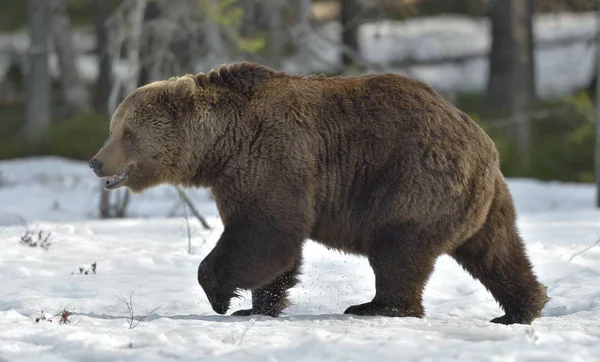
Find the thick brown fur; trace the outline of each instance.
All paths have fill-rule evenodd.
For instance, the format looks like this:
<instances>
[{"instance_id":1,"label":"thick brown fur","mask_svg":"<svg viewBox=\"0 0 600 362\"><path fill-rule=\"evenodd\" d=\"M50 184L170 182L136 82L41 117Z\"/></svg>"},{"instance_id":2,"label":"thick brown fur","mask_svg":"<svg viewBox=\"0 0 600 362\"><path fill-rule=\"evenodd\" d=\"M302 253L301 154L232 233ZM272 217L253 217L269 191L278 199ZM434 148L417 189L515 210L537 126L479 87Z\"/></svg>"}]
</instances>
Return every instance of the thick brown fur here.
<instances>
[{"instance_id":1,"label":"thick brown fur","mask_svg":"<svg viewBox=\"0 0 600 362\"><path fill-rule=\"evenodd\" d=\"M506 313L493 322L529 324L539 316L548 298L545 287L537 281L516 226L514 205L500 170L495 144L476 123L422 82L392 74L366 75L353 78L291 75L251 63L237 63L206 74L188 75L140 87L122 102L111 121L111 138L95 158L102 166L99 176L114 175L130 164L134 167L124 184L136 193L161 183L212 188L225 229L215 247L199 265L198 279L216 313L226 313L231 299L240 290L253 290L252 309L233 313L237 315L261 314L276 316L288 305L288 289L299 283L302 243L309 238L337 250L367 256L376 276L376 292L372 301L346 309L349 314L423 317L422 292L439 255L449 254L492 293ZM125 130L132 133L131 139L123 139Z\"/></svg>"}]
</instances>

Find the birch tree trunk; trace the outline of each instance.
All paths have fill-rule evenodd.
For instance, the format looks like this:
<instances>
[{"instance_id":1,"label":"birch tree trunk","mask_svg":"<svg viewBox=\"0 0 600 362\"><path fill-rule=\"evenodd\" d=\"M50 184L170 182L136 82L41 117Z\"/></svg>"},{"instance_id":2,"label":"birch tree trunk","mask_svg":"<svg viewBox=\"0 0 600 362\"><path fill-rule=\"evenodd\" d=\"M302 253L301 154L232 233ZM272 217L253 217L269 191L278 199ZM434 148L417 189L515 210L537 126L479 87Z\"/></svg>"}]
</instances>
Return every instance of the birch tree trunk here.
<instances>
[{"instance_id":1,"label":"birch tree trunk","mask_svg":"<svg viewBox=\"0 0 600 362\"><path fill-rule=\"evenodd\" d=\"M97 93L96 96L96 109L104 113L109 113L108 105L111 89L111 82L112 70L111 59L108 52L108 34L105 23L106 23L108 15L108 3L104 0L93 0L94 18L94 24L97 43L96 51L99 59L99 73L96 84Z\"/></svg>"},{"instance_id":2,"label":"birch tree trunk","mask_svg":"<svg viewBox=\"0 0 600 362\"><path fill-rule=\"evenodd\" d=\"M126 95L134 91L138 86L138 81L141 69L141 57L140 57L142 33L143 28L145 11L147 4L147 0L130 0L133 1L133 5L127 17L128 24L123 24L124 26L128 26L130 30L127 41L127 61L130 67L130 72L127 81L124 85L124 90Z\"/></svg>"},{"instance_id":3,"label":"birch tree trunk","mask_svg":"<svg viewBox=\"0 0 600 362\"><path fill-rule=\"evenodd\" d=\"M29 69L27 83L28 87L27 96L27 102L26 123L24 129L25 136L27 141L35 144L42 142L47 135L49 129L51 117L51 82L48 61L48 47L47 43L48 19L47 9L45 0L27 0L28 22L30 37L30 46L28 50L28 57Z\"/></svg>"},{"instance_id":4,"label":"birch tree trunk","mask_svg":"<svg viewBox=\"0 0 600 362\"><path fill-rule=\"evenodd\" d=\"M147 0L126 0L116 12L116 14L111 15L110 24L111 33L110 46L110 56L116 62L120 57L120 51L124 43L126 50L126 60L128 64L128 71L125 76L113 78L108 104L109 113L112 114L116 109L121 99L125 97L137 88L141 69L141 42L144 16Z\"/></svg>"},{"instance_id":5,"label":"birch tree trunk","mask_svg":"<svg viewBox=\"0 0 600 362\"><path fill-rule=\"evenodd\" d=\"M128 0L127 8L123 8L126 13L124 17L119 17L121 22L112 25L120 27L118 34L124 39L127 49L126 54L129 67L129 71L126 78L113 84L109 98L109 114L113 114L118 105L120 95L122 90L125 96L126 96L138 88L138 81L140 76L141 66L141 58L140 54L141 48L142 31L144 22L144 16L147 4L147 0ZM119 190L110 193L104 188L104 184L101 180L100 185L100 190L99 213L101 218L121 218L126 215L126 211L130 198L130 190L124 189L122 198ZM111 203L111 195L115 195L115 201ZM119 54L112 54L116 59ZM113 48L120 49L120 45Z\"/></svg>"},{"instance_id":6,"label":"birch tree trunk","mask_svg":"<svg viewBox=\"0 0 600 362\"><path fill-rule=\"evenodd\" d=\"M152 67L144 63L144 59L151 58L152 54L155 49L155 40L151 32L145 36L146 40L146 44L141 44L140 52L140 56L142 60L139 73L138 86L146 85L153 79L152 72ZM147 5L144 14L142 27L146 27L146 25L151 23L157 19L159 19L161 15L161 10L159 4L155 1L150 1ZM160 66L160 62L156 62L159 66Z\"/></svg>"},{"instance_id":7,"label":"birch tree trunk","mask_svg":"<svg viewBox=\"0 0 600 362\"><path fill-rule=\"evenodd\" d=\"M210 16L206 16L204 19L205 33L207 49L206 63L210 64L210 66L215 68L221 63L225 63L226 52L219 24ZM207 0L207 4L212 8L216 8L216 4L217 0Z\"/></svg>"},{"instance_id":8,"label":"birch tree trunk","mask_svg":"<svg viewBox=\"0 0 600 362\"><path fill-rule=\"evenodd\" d=\"M55 50L58 60L60 71L60 81L62 93L62 97L67 107L67 114L71 115L75 113L87 112L91 109L88 90L80 77L77 65L77 59L78 55L74 44L70 20L67 13L66 0L48 0L46 1L50 14L51 32Z\"/></svg>"}]
</instances>

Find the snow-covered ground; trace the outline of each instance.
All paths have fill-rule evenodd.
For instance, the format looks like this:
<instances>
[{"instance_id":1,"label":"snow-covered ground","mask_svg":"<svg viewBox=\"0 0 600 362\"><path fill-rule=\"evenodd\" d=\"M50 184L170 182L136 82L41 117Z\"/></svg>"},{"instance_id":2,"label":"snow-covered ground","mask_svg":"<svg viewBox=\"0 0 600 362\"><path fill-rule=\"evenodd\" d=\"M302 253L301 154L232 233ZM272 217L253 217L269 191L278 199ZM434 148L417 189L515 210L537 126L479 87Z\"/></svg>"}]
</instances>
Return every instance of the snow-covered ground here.
<instances>
[{"instance_id":1,"label":"snow-covered ground","mask_svg":"<svg viewBox=\"0 0 600 362\"><path fill-rule=\"evenodd\" d=\"M39 158L0 162L0 348L0 361L289 361L447 361L600 361L600 244L576 256L600 238L600 212L593 208L594 191L591 186L518 180L509 180L519 213L519 223L537 274L549 289L551 299L542 317L529 326L489 324L489 320L503 313L485 289L448 257L440 258L424 295L426 319L364 318L341 315L346 306L370 300L374 292L373 275L366 260L328 250L312 242L306 243L303 283L291 291L294 304L283 318L216 316L196 280L196 267L214 244L223 228L207 190L189 190L197 205L215 229L204 232L197 221L190 219L192 248L189 254L186 219L166 216L177 202L176 192L164 186L133 197L131 208L134 216L123 220L96 220L97 181L85 163L51 158ZM26 220L30 228L51 233L49 250L21 245L18 241L25 231L18 218ZM118 298L131 296L136 318L159 308L133 329L129 329L127 306ZM48 317L65 308L73 312L68 325L35 320L43 313ZM250 306L249 292L234 302L231 310ZM79 267L89 270L95 261L97 274L79 275Z\"/></svg>"}]
</instances>

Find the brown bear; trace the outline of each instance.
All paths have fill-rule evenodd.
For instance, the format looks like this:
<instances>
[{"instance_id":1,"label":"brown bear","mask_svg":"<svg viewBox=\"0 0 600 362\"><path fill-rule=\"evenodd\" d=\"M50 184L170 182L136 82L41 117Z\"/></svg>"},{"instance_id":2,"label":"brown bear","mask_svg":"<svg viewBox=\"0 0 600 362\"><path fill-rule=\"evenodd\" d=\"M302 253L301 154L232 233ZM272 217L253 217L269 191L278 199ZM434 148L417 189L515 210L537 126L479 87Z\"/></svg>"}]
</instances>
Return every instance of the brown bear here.
<instances>
[{"instance_id":1,"label":"brown bear","mask_svg":"<svg viewBox=\"0 0 600 362\"><path fill-rule=\"evenodd\" d=\"M376 293L371 301L345 309L347 314L374 316L423 317L422 292L439 256L447 253L488 289L506 313L491 322L530 324L541 312L548 299L545 287L537 281L516 226L513 202L499 166L499 157L494 143L476 123L424 83L403 76L391 74L370 74L357 77L295 76L252 63L242 62L223 66L207 74L187 75L145 85L123 99L110 122L110 138L89 164L99 177L107 177L106 189L126 186L136 193L161 183L211 188L225 228L219 241L198 267L198 280L215 312L226 314L231 300L241 290L252 290L252 309L236 311L234 315L279 315L288 304L288 289L298 283L303 242L310 239L340 251L366 256L375 274Z\"/></svg>"}]
</instances>

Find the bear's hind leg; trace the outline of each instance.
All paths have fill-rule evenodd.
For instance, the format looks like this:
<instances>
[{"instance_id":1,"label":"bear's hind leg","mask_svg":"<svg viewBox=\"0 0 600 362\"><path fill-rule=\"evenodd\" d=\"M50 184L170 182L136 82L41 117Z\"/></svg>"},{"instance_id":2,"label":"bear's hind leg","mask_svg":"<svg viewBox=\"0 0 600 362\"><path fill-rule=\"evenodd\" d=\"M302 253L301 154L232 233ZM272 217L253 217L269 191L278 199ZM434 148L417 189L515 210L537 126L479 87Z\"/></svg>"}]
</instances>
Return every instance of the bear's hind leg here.
<instances>
[{"instance_id":1,"label":"bear's hind leg","mask_svg":"<svg viewBox=\"0 0 600 362\"><path fill-rule=\"evenodd\" d=\"M516 224L514 207L506 185L500 179L496 187L496 192L485 224L476 234L462 244L451 254L459 264L486 287L505 311L505 315L494 319L490 322L505 324L529 324L539 316L548 299L546 287L538 281L532 270L532 266L526 253L524 244L518 233Z\"/></svg>"},{"instance_id":2,"label":"bear's hind leg","mask_svg":"<svg viewBox=\"0 0 600 362\"><path fill-rule=\"evenodd\" d=\"M375 275L376 292L375 296L371 302L349 307L344 313L349 314L370 316L411 317L421 318L424 316L424 309L422 305L422 294L428 279L433 270L435 261L437 256L434 249L428 241L423 239L425 234L417 229L403 225L384 227L374 234L369 257L369 261Z\"/></svg>"},{"instance_id":3,"label":"bear's hind leg","mask_svg":"<svg viewBox=\"0 0 600 362\"><path fill-rule=\"evenodd\" d=\"M298 284L299 280L298 276L300 272L301 262L297 262L291 270L285 272L272 281L263 286L252 291L252 308L237 311L231 314L235 316L263 315L277 317L289 305L288 294L288 290Z\"/></svg>"}]
</instances>

